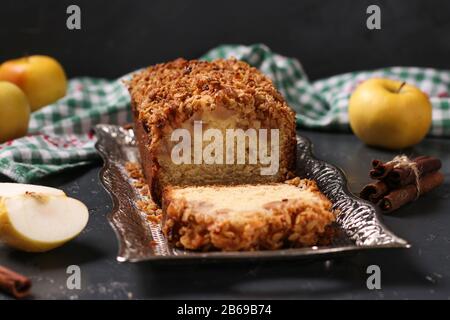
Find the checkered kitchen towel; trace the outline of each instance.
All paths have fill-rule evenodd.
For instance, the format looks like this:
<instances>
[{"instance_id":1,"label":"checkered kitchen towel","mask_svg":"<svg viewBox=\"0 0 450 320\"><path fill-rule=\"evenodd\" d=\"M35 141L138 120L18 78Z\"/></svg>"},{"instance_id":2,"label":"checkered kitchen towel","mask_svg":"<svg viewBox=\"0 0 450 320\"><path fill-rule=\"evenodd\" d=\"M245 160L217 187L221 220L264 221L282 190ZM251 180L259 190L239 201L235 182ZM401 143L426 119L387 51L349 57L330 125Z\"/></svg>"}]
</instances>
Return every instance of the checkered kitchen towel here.
<instances>
[{"instance_id":1,"label":"checkered kitchen towel","mask_svg":"<svg viewBox=\"0 0 450 320\"><path fill-rule=\"evenodd\" d=\"M31 118L29 135L0 145L0 172L18 182L28 182L65 169L90 163L99 157L94 149L95 137L92 130L95 124L102 123L124 124L131 121L128 93L122 82L127 76L113 81L87 78L77 78L70 81L67 96L56 103L48 106L34 113ZM430 96L433 107L433 122L430 135L450 137L450 71L411 67L394 67L364 72L353 72L335 76L326 79L310 82L298 60L275 54L266 46L257 44L250 46L226 45L213 49L201 58L209 60L234 56L258 68L270 77L291 106L297 113L297 122L300 127L327 130L349 130L347 111L348 100L351 93L360 82L373 77L384 77L401 80L417 85Z\"/></svg>"}]
</instances>

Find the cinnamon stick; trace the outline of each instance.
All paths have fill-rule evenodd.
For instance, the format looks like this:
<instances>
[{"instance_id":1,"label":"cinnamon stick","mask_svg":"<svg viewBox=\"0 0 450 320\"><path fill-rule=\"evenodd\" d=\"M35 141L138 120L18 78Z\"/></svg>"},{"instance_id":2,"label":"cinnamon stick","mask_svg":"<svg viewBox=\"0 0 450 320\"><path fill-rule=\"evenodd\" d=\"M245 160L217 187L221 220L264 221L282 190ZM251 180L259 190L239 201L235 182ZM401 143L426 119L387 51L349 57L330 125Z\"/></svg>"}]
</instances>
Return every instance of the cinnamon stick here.
<instances>
[{"instance_id":1,"label":"cinnamon stick","mask_svg":"<svg viewBox=\"0 0 450 320\"><path fill-rule=\"evenodd\" d=\"M410 184L415 183L416 177L414 170L408 166L400 166L392 170L387 174L385 179L387 184L392 188L396 188ZM437 158L425 156L421 156L414 159L411 161L415 162L419 175L422 176L428 173L439 170L442 165L441 161Z\"/></svg>"},{"instance_id":2,"label":"cinnamon stick","mask_svg":"<svg viewBox=\"0 0 450 320\"><path fill-rule=\"evenodd\" d=\"M372 165L373 169L371 170L369 174L372 179L376 179L380 180L386 177L388 173L392 171L394 167L394 163L388 162L384 163L383 161L376 159L372 161Z\"/></svg>"},{"instance_id":3,"label":"cinnamon stick","mask_svg":"<svg viewBox=\"0 0 450 320\"><path fill-rule=\"evenodd\" d=\"M419 187L417 188L414 184L410 184L401 188L391 191L388 195L384 196L379 205L382 210L389 212L395 210L408 203L415 200L419 196L424 194L430 191L443 183L444 177L441 172L436 171L431 173L426 174L419 179ZM418 190L420 191L419 195L417 194Z\"/></svg>"},{"instance_id":4,"label":"cinnamon stick","mask_svg":"<svg viewBox=\"0 0 450 320\"><path fill-rule=\"evenodd\" d=\"M392 187L397 187L408 184L413 183L415 179L415 175L413 169L409 166L397 166L394 162L390 161L385 163L382 161L376 159L372 161L372 166L373 168L370 172L370 178L378 180L382 180L386 179L386 182ZM415 163L420 175L439 170L441 167L441 162L438 158L427 156L419 156L412 160Z\"/></svg>"},{"instance_id":5,"label":"cinnamon stick","mask_svg":"<svg viewBox=\"0 0 450 320\"><path fill-rule=\"evenodd\" d=\"M20 299L25 297L30 294L31 286L31 281L30 279L11 270L4 267L0 266L0 289L11 295L16 298Z\"/></svg>"},{"instance_id":6,"label":"cinnamon stick","mask_svg":"<svg viewBox=\"0 0 450 320\"><path fill-rule=\"evenodd\" d=\"M360 197L366 200L368 200L374 203L377 203L384 196L389 192L389 188L387 184L383 181L377 181L377 182L369 184L364 187L360 193Z\"/></svg>"}]
</instances>

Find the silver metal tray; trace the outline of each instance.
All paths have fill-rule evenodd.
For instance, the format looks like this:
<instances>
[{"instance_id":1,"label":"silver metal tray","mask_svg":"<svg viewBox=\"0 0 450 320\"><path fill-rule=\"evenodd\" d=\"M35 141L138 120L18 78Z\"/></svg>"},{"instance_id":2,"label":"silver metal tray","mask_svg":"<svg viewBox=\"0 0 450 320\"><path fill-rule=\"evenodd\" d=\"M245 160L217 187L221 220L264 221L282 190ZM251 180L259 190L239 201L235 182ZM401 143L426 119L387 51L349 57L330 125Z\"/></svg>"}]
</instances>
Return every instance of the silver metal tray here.
<instances>
[{"instance_id":1,"label":"silver metal tray","mask_svg":"<svg viewBox=\"0 0 450 320\"><path fill-rule=\"evenodd\" d=\"M337 214L336 228L340 230L329 246L312 247L266 251L238 252L193 252L174 248L168 243L163 235L159 224L149 221L144 213L139 210L136 204L142 197L138 189L134 187L132 181L126 171L125 166L126 162L139 162L139 156L134 137L133 130L111 125L97 125L96 132L98 140L96 147L104 161L104 166L100 174L100 178L104 186L111 196L113 203L113 209L107 218L115 231L119 244L118 261L122 262L126 261L135 262L153 260L174 260L199 259L203 260L238 259L270 259L312 257L323 255L331 255L365 249L392 248L408 248L409 244L389 231L379 220L380 213L377 208L370 203L356 197L348 190L345 176L341 170L326 162L318 159L313 155L310 141L302 136L297 136L297 172L299 176L315 180L321 190L332 202Z\"/></svg>"}]
</instances>

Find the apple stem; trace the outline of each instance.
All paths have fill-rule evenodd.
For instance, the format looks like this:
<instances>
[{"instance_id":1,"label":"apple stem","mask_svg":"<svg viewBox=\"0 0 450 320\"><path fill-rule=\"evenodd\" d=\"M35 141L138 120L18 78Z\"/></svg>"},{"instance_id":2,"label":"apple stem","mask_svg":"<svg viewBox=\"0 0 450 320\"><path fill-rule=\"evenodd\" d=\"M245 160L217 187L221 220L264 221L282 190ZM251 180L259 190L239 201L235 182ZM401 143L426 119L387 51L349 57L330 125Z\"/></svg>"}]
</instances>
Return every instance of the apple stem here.
<instances>
[{"instance_id":1,"label":"apple stem","mask_svg":"<svg viewBox=\"0 0 450 320\"><path fill-rule=\"evenodd\" d=\"M403 81L397 91L398 94L405 85L407 83L404 81Z\"/></svg>"}]
</instances>

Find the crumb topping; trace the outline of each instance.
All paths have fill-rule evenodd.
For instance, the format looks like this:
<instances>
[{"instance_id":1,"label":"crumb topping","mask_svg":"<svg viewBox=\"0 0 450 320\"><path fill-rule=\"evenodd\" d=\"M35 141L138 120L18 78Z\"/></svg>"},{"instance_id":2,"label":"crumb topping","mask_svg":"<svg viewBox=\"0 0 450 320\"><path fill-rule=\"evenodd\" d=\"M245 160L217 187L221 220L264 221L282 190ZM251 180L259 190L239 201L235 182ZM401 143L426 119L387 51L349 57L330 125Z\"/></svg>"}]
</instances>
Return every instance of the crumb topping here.
<instances>
[{"instance_id":1,"label":"crumb topping","mask_svg":"<svg viewBox=\"0 0 450 320\"><path fill-rule=\"evenodd\" d=\"M129 90L138 113L139 119L145 123L148 128L154 126L160 128L170 121L183 121L189 118L196 110L207 109L213 110L220 106L246 114L257 113L266 116L277 114L276 118L282 117L291 122L295 121L295 114L288 106L281 95L274 86L271 80L255 68L250 66L246 63L235 59L221 59L211 62L195 60L188 61L180 58L171 62L155 65L135 74L129 84Z\"/></svg>"},{"instance_id":2,"label":"crumb topping","mask_svg":"<svg viewBox=\"0 0 450 320\"><path fill-rule=\"evenodd\" d=\"M286 182L290 187L285 184L266 184L239 186L218 187L214 186L209 187L213 193L210 197L204 196L200 202L194 193L203 188L189 187L184 188L170 187L166 188L164 192L163 210L166 218L163 230L167 238L178 247L194 250L208 250L215 249L229 251L268 249L272 250L284 247L299 247L310 246L327 243L333 235L331 228L335 218L331 203L319 190L315 182L311 180L296 178ZM252 208L246 208L245 200L233 198L233 190L243 188L248 189L245 193L248 197L247 201L253 202ZM297 196L288 200L290 191L284 190L287 198L283 200L283 195L275 189L290 189L294 187L299 188ZM221 206L221 199L231 199L238 202L237 207ZM259 188L262 194L256 195L253 188ZM265 200L255 202L255 198L259 198L263 196Z\"/></svg>"}]
</instances>

